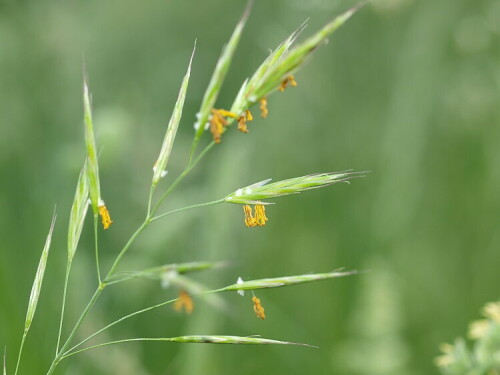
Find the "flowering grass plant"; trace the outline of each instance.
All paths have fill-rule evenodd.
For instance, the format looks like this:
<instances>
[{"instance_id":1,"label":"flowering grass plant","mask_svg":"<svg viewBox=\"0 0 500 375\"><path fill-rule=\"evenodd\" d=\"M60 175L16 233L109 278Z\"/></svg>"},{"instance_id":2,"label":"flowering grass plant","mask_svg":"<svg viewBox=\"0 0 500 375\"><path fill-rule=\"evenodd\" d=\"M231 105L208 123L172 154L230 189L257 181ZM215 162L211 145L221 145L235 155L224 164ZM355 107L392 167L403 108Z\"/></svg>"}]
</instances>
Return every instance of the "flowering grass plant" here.
<instances>
[{"instance_id":1,"label":"flowering grass plant","mask_svg":"<svg viewBox=\"0 0 500 375\"><path fill-rule=\"evenodd\" d=\"M280 287L352 275L355 271L340 271L244 281L236 276L234 284L212 289L196 283L188 277L189 273L204 270L211 270L225 266L225 262L196 262L164 265L136 271L120 271L119 266L136 239L150 223L181 211L209 205L229 203L242 205L244 215L244 222L247 227L264 226L268 220L265 209L272 199L313 189L325 187L357 177L363 176L363 172L351 171L313 174L270 183L269 179L239 189L217 200L196 204L165 212L160 212L162 205L182 181L215 146L222 147L230 140L227 134L234 122L238 131L249 134L253 117L254 106L258 106L261 118L266 118L269 112L267 99L270 95L298 85L295 75L311 54L360 8L354 8L335 18L323 28L301 43L294 45L304 28L304 24L274 49L250 77L244 81L229 109L217 108L217 99L232 61L250 11L248 6L228 42L223 49L201 103L196 123L188 162L184 170L164 189L160 186L167 175L167 168L183 113L196 46L190 58L157 160L154 164L145 218L117 255L109 270L103 272L100 262L99 237L101 224L104 230L112 228L113 220L121 220L110 213L104 200L106 192L101 190L96 138L94 134L94 126L91 94L86 73L83 82L83 114L85 134L86 156L76 186L76 190L70 214L67 238L67 257L58 334L53 361L45 373L49 375L54 373L61 361L79 353L105 346L137 341L151 341L183 343L240 344L262 345L270 344L311 346L304 344L259 337L247 337L220 335L197 335L173 337L141 337L120 339L88 346L87 342L113 326L133 317L170 304L177 310L190 314L195 307L194 300L197 296L227 292L236 292L243 295L245 291L251 292L254 312L259 319L266 319L265 309L255 290ZM179 297L133 312L111 322L79 342L75 340L82 324L108 286L138 278L158 279L164 284L174 284L179 290ZM97 286L91 298L72 327L66 327L64 323L69 279L89 205L93 216L94 247ZM56 217L54 213L31 292L20 346L14 366L7 366L7 359L4 355L3 373L16 375L22 367L22 354L24 345L36 312L47 262ZM204 137L211 138L203 149L198 149Z\"/></svg>"}]
</instances>

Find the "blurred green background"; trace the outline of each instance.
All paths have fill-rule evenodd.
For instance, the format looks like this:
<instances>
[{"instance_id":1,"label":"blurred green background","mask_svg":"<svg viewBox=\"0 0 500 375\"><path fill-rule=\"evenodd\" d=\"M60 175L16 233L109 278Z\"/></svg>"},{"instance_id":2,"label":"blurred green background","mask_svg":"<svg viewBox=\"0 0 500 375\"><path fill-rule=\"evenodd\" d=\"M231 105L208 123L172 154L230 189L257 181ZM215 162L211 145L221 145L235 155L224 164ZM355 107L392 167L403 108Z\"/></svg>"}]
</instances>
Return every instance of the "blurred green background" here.
<instances>
[{"instance_id":1,"label":"blurred green background","mask_svg":"<svg viewBox=\"0 0 500 375\"><path fill-rule=\"evenodd\" d=\"M181 213L151 226L135 243L121 269L136 269L167 263L200 260L230 260L232 267L193 276L210 287L220 287L236 280L327 271L341 267L370 271L362 275L258 293L267 312L266 321L255 319L250 300L234 293L223 296L231 309L224 313L199 300L191 317L180 314L168 307L132 319L100 337L99 341L138 336L169 336L189 334L255 335L318 345L320 350L299 347L131 344L87 352L61 364L59 374L312 374L428 375L438 373L433 364L439 344L464 334L469 321L477 318L482 304L499 298L500 230L500 2L496 0L380 0L362 10L320 48L296 76L299 86L269 98L270 116L251 123L248 136L231 130L170 199L165 209L219 198L241 186L270 177L276 180L315 172L350 169L372 171L367 178L278 200L268 211L269 223L262 229L245 228L239 205L222 205ZM59 216L40 303L25 349L20 374L44 374L53 358L63 282L67 221L77 176L84 158L81 87L84 55L93 95L96 135L102 151L100 161L102 190L115 224L101 236L102 261L105 269L143 218L151 173L195 38L198 42L185 109L166 180L170 182L185 164L199 105L219 53L245 7L244 1L11 1L0 1L0 229L0 346L7 345L8 367L12 370L20 339L31 285L55 204ZM309 17L303 39L356 1L314 0L256 0L217 106L228 107L241 84L276 45ZM84 324L80 339L126 313L175 296L175 289L162 289L158 282L142 280L109 288ZM70 287L66 326L72 325L96 286L90 219L76 256Z\"/></svg>"}]
</instances>

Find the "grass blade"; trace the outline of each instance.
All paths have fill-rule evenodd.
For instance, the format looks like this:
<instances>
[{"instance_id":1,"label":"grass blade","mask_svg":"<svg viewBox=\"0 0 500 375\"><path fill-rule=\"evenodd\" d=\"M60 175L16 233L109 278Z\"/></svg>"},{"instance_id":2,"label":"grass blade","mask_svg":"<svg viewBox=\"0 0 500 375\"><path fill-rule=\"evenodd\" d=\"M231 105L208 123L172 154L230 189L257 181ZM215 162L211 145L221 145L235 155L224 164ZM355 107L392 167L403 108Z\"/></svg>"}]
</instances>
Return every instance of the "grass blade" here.
<instances>
[{"instance_id":1,"label":"grass blade","mask_svg":"<svg viewBox=\"0 0 500 375\"><path fill-rule=\"evenodd\" d=\"M169 122L167 130L158 159L155 164L153 170L153 180L152 184L153 188L157 185L161 178L167 174L165 169L169 159L178 127L180 121L182 116L183 107L189 82L192 61L196 47L196 42L193 50L186 74L185 74L172 115Z\"/></svg>"}]
</instances>

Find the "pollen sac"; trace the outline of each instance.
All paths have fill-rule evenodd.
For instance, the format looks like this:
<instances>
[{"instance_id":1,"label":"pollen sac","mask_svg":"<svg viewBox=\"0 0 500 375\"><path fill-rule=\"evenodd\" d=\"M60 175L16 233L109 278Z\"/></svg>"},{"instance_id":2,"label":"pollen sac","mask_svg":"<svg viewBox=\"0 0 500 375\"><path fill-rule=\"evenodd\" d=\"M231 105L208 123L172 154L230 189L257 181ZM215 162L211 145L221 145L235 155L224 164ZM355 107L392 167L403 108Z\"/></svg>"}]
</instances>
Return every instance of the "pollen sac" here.
<instances>
[{"instance_id":1,"label":"pollen sac","mask_svg":"<svg viewBox=\"0 0 500 375\"><path fill-rule=\"evenodd\" d=\"M247 122L253 120L253 117L250 111L248 110L247 109L243 115L239 117L238 122L238 130L244 133L248 133Z\"/></svg>"},{"instance_id":2,"label":"pollen sac","mask_svg":"<svg viewBox=\"0 0 500 375\"><path fill-rule=\"evenodd\" d=\"M289 75L283 80L279 88L280 93L281 92L285 91L285 90L288 86L289 85L293 87L295 87L297 86L297 82L295 80L293 75Z\"/></svg>"},{"instance_id":3,"label":"pollen sac","mask_svg":"<svg viewBox=\"0 0 500 375\"><path fill-rule=\"evenodd\" d=\"M248 205L244 205L243 208L244 213L245 217L245 225L248 227L255 227L257 224L256 220L253 215L252 212L252 208Z\"/></svg>"},{"instance_id":4,"label":"pollen sac","mask_svg":"<svg viewBox=\"0 0 500 375\"><path fill-rule=\"evenodd\" d=\"M113 222L110 217L109 211L105 205L100 205L98 208L98 210L102 220L102 224L104 229L107 230Z\"/></svg>"},{"instance_id":5,"label":"pollen sac","mask_svg":"<svg viewBox=\"0 0 500 375\"><path fill-rule=\"evenodd\" d=\"M252 300L254 304L253 306L254 312L255 312L257 317L263 320L265 319L265 311L262 305L261 304L260 299L253 295Z\"/></svg>"},{"instance_id":6,"label":"pollen sac","mask_svg":"<svg viewBox=\"0 0 500 375\"><path fill-rule=\"evenodd\" d=\"M263 118L267 118L268 114L267 102L267 98L266 97L262 97L264 98L261 98L259 102L260 102L260 106L261 116Z\"/></svg>"},{"instance_id":7,"label":"pollen sac","mask_svg":"<svg viewBox=\"0 0 500 375\"><path fill-rule=\"evenodd\" d=\"M255 208L255 220L256 224L260 226L264 226L268 220L268 219L265 214L265 206L263 205L256 205Z\"/></svg>"},{"instance_id":8,"label":"pollen sac","mask_svg":"<svg viewBox=\"0 0 500 375\"><path fill-rule=\"evenodd\" d=\"M194 308L194 304L192 299L189 293L184 290L179 291L179 296L177 300L174 305L174 309L177 311L181 311L184 309L185 313L190 314L191 314Z\"/></svg>"},{"instance_id":9,"label":"pollen sac","mask_svg":"<svg viewBox=\"0 0 500 375\"><path fill-rule=\"evenodd\" d=\"M222 109L212 109L211 112L212 116L210 122L210 131L213 137L215 143L221 143L221 135L225 132L225 128L229 125L226 117L230 117L235 119L239 119L237 115L229 111Z\"/></svg>"}]
</instances>

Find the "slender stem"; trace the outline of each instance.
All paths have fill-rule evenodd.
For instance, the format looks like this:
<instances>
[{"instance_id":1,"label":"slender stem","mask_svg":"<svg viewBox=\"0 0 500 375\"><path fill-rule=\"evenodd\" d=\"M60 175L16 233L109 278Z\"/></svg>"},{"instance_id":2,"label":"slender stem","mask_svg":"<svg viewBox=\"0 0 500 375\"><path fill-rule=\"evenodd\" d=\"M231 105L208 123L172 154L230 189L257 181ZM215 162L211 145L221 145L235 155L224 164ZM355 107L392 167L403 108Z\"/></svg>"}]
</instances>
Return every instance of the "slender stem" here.
<instances>
[{"instance_id":1,"label":"slender stem","mask_svg":"<svg viewBox=\"0 0 500 375\"><path fill-rule=\"evenodd\" d=\"M134 316L147 312L151 310L156 309L171 303L175 302L180 298L177 298L166 301L160 303L134 312L124 316L116 320L97 331L66 351L63 355L64 358L72 351L99 334L104 331L117 324ZM202 295L217 293L225 291L224 287L219 289L217 289L200 292L192 296L195 297Z\"/></svg>"},{"instance_id":2,"label":"slender stem","mask_svg":"<svg viewBox=\"0 0 500 375\"><path fill-rule=\"evenodd\" d=\"M96 267L97 271L98 283L101 284L100 266L99 259L98 238L98 215L96 212L94 215L94 239L95 245L94 243L95 251Z\"/></svg>"},{"instance_id":3,"label":"slender stem","mask_svg":"<svg viewBox=\"0 0 500 375\"><path fill-rule=\"evenodd\" d=\"M17 361L14 375L17 375L18 370L23 349L27 333L27 330L25 330L23 334L23 335L19 350Z\"/></svg>"},{"instance_id":4,"label":"slender stem","mask_svg":"<svg viewBox=\"0 0 500 375\"><path fill-rule=\"evenodd\" d=\"M67 290L68 285L69 277L72 261L68 258L66 269L64 286L62 304L61 313L60 319L58 336L56 350L56 356L58 354L61 339L64 316L66 302Z\"/></svg>"},{"instance_id":5,"label":"slender stem","mask_svg":"<svg viewBox=\"0 0 500 375\"><path fill-rule=\"evenodd\" d=\"M129 339L126 339L113 341L100 344L88 347L68 354L61 357L61 360L68 357L82 352L101 347L116 344L129 342L142 341L165 341L169 342L173 341L173 338L133 338Z\"/></svg>"},{"instance_id":6,"label":"slender stem","mask_svg":"<svg viewBox=\"0 0 500 375\"><path fill-rule=\"evenodd\" d=\"M152 184L150 188L149 196L148 198L148 202L147 217L150 217L151 213L152 200L154 191L156 186Z\"/></svg>"},{"instance_id":7,"label":"slender stem","mask_svg":"<svg viewBox=\"0 0 500 375\"><path fill-rule=\"evenodd\" d=\"M154 215L157 211L161 204L167 197L185 177L198 163L215 144L216 143L212 141L198 156L194 161L190 160L186 168L172 183L166 191L160 198L152 210L150 215Z\"/></svg>"},{"instance_id":8,"label":"slender stem","mask_svg":"<svg viewBox=\"0 0 500 375\"><path fill-rule=\"evenodd\" d=\"M150 221L152 222L174 213L195 208L212 205L222 203L226 200L223 198L218 200L188 206L177 209L172 210L167 212L151 218Z\"/></svg>"},{"instance_id":9,"label":"slender stem","mask_svg":"<svg viewBox=\"0 0 500 375\"><path fill-rule=\"evenodd\" d=\"M150 222L150 218L148 216L146 219L131 237L128 241L115 260L108 273L105 279L105 283L110 277L114 272L120 261L134 241L137 237L146 227Z\"/></svg>"},{"instance_id":10,"label":"slender stem","mask_svg":"<svg viewBox=\"0 0 500 375\"><path fill-rule=\"evenodd\" d=\"M53 373L56 367L62 358L64 350L66 351L71 341L91 309L104 289L105 284L100 284L94 293L92 297L77 321L66 341L63 345L53 361L47 373L49 375Z\"/></svg>"},{"instance_id":11,"label":"slender stem","mask_svg":"<svg viewBox=\"0 0 500 375\"><path fill-rule=\"evenodd\" d=\"M80 342L64 353L63 357L85 343L86 342L99 334L109 328L121 322L134 316L166 305L174 302L178 300L178 298L174 298L176 299L169 300L134 312L116 320L97 331Z\"/></svg>"},{"instance_id":12,"label":"slender stem","mask_svg":"<svg viewBox=\"0 0 500 375\"><path fill-rule=\"evenodd\" d=\"M154 187L151 187L148 203L148 213L146 219L131 237L118 255L105 278L104 282L101 281L98 253L97 240L97 216L95 216L94 223L96 247L96 263L98 272L99 286L77 321L68 338L59 351L53 361L46 375L52 374L60 361L69 355L64 354L77 331L102 292L107 284L106 281L112 276L121 260L138 235L143 231L152 220L151 218L156 212L161 204L165 199L216 143L212 141L193 161L191 157L186 168L169 187L156 204L152 210L151 205ZM153 219L155 220L174 212L169 212ZM221 203L219 201L209 202L209 204ZM20 354L24 343L24 337L20 349Z\"/></svg>"}]
</instances>

